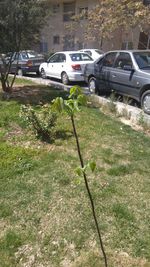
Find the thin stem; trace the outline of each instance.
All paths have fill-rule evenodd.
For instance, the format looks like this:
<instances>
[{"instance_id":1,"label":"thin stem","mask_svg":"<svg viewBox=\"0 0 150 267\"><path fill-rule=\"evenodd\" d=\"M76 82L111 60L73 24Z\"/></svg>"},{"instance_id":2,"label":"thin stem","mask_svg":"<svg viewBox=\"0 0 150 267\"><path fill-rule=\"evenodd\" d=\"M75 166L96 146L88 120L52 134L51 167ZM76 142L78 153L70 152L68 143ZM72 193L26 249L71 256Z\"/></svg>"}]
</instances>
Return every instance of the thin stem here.
<instances>
[{"instance_id":1,"label":"thin stem","mask_svg":"<svg viewBox=\"0 0 150 267\"><path fill-rule=\"evenodd\" d=\"M93 215L97 231L100 243L101 250L103 254L105 265L105 267L108 267L107 258L104 248L102 239L100 229L98 223L98 221L96 215L94 203L91 192L90 191L89 185L88 182L86 175L86 174L87 173L83 172L84 179L86 187L90 201ZM81 153L79 141L78 136L76 130L73 114L71 117L72 125L76 142L78 154L80 161L81 167L84 168L84 164L83 159Z\"/></svg>"}]
</instances>

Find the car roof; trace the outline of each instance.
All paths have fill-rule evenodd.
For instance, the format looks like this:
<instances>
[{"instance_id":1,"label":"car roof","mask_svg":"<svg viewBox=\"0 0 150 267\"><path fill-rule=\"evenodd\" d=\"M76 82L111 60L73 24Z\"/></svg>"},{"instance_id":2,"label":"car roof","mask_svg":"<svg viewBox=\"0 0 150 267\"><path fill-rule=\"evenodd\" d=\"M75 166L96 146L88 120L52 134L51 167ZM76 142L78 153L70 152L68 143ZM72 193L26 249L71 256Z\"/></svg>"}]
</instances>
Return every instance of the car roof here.
<instances>
[{"instance_id":1,"label":"car roof","mask_svg":"<svg viewBox=\"0 0 150 267\"><path fill-rule=\"evenodd\" d=\"M80 53L84 53L81 51L61 51L57 52L54 54L62 53L69 54Z\"/></svg>"},{"instance_id":2,"label":"car roof","mask_svg":"<svg viewBox=\"0 0 150 267\"><path fill-rule=\"evenodd\" d=\"M82 48L84 49L80 49L79 51L84 50L100 50L97 48Z\"/></svg>"},{"instance_id":3,"label":"car roof","mask_svg":"<svg viewBox=\"0 0 150 267\"><path fill-rule=\"evenodd\" d=\"M84 48L86 49L81 49L78 51L96 51L94 50L102 51L102 52L104 51L98 48Z\"/></svg>"},{"instance_id":4,"label":"car roof","mask_svg":"<svg viewBox=\"0 0 150 267\"><path fill-rule=\"evenodd\" d=\"M129 53L138 52L150 52L150 49L144 49L146 50L142 49L133 49L131 50L114 50L108 51L105 53L118 52L131 52Z\"/></svg>"}]
</instances>

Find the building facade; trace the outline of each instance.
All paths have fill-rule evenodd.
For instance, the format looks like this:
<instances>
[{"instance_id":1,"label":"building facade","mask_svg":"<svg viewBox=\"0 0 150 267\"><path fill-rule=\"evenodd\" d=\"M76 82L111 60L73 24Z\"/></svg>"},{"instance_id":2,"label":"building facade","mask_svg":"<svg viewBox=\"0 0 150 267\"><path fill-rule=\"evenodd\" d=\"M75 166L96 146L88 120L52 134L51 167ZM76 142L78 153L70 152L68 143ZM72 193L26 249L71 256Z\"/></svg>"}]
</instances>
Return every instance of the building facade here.
<instances>
[{"instance_id":1,"label":"building facade","mask_svg":"<svg viewBox=\"0 0 150 267\"><path fill-rule=\"evenodd\" d=\"M76 50L84 48L97 48L101 49L105 51L117 49L129 49L146 48L147 46L148 39L146 39L145 35L140 34L139 29L134 29L134 31L122 32L121 29L116 32L114 36L109 39L104 41L101 46L100 40L96 38L94 40L85 38L85 30L88 10L92 9L98 2L98 0L51 0L50 13L48 20L47 25L43 30L41 34L41 39L39 49L40 52L45 53L53 53L58 51L67 50ZM81 14L83 12L84 14L83 18L73 27L72 16ZM147 5L149 0L144 0Z\"/></svg>"}]
</instances>

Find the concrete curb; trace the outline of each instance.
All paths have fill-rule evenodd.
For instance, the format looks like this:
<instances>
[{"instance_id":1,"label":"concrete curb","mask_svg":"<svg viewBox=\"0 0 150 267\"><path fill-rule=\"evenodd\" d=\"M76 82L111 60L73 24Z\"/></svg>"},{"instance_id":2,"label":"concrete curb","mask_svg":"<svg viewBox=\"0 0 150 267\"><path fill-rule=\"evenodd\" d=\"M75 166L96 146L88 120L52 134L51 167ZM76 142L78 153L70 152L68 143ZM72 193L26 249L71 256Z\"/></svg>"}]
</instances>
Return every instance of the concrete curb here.
<instances>
[{"instance_id":1,"label":"concrete curb","mask_svg":"<svg viewBox=\"0 0 150 267\"><path fill-rule=\"evenodd\" d=\"M113 102L110 100L103 97L99 96L93 94L93 95L90 96L92 103L96 105L97 106L102 107L100 106L105 106L112 102L115 106L117 115L121 117L125 117L133 123L135 124L139 124L142 123L150 127L150 115L146 114L139 108L131 106L130 105L119 102Z\"/></svg>"},{"instance_id":2,"label":"concrete curb","mask_svg":"<svg viewBox=\"0 0 150 267\"><path fill-rule=\"evenodd\" d=\"M61 83L55 81L53 82L52 80L48 79L43 79L39 77L37 78L23 76L21 77L18 76L18 78L24 79L26 80L30 80L34 82L34 83L41 84L49 86L53 86L55 88L62 90L68 91L71 86L61 84Z\"/></svg>"}]
</instances>

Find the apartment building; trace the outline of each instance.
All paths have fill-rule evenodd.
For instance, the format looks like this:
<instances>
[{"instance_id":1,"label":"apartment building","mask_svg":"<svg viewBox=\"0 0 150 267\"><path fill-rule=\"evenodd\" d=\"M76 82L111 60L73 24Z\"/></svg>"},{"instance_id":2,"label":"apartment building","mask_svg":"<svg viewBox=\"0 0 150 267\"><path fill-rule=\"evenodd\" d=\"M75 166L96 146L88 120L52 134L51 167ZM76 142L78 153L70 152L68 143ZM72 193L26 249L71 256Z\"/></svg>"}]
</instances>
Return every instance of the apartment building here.
<instances>
[{"instance_id":1,"label":"apartment building","mask_svg":"<svg viewBox=\"0 0 150 267\"><path fill-rule=\"evenodd\" d=\"M39 50L43 53L51 53L64 50L76 50L84 48L99 48L105 51L119 49L146 48L149 41L145 34L140 34L138 29L133 30L135 31L122 32L121 29L117 31L115 35L109 39L104 41L101 48L100 40L96 39L96 35L94 39L87 39L85 35L85 31L87 18L87 14L88 10L92 9L98 2L98 0L51 0L50 13L48 21L46 26L43 30L41 34L41 38ZM82 14L80 13L84 12L84 17L73 26L72 16ZM149 4L150 0L144 0L144 4Z\"/></svg>"}]
</instances>

